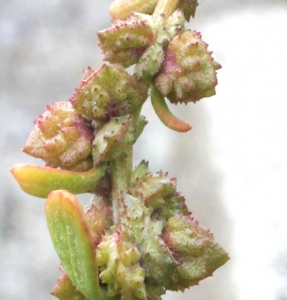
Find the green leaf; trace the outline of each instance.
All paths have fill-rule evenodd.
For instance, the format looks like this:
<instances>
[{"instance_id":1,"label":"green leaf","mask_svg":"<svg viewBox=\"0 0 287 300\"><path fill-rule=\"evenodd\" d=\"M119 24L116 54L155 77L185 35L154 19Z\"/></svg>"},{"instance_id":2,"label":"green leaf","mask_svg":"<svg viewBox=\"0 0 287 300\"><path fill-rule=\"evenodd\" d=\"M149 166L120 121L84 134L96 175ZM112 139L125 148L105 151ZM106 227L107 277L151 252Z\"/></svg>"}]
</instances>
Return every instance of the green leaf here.
<instances>
[{"instance_id":1,"label":"green leaf","mask_svg":"<svg viewBox=\"0 0 287 300\"><path fill-rule=\"evenodd\" d=\"M70 171L47 167L45 167L29 164L17 164L10 170L24 192L37 197L46 198L52 190L64 189L76 194L85 193L94 189L99 181L104 176L106 169L106 165L104 164L84 172L76 172Z\"/></svg>"},{"instance_id":2,"label":"green leaf","mask_svg":"<svg viewBox=\"0 0 287 300\"><path fill-rule=\"evenodd\" d=\"M189 123L188 123L179 119L171 113L165 101L163 96L159 90L154 86L153 85L151 92L151 101L154 109L157 115L164 125L165 125L169 128L175 131L182 132L186 132L193 128L192 127Z\"/></svg>"},{"instance_id":3,"label":"green leaf","mask_svg":"<svg viewBox=\"0 0 287 300\"><path fill-rule=\"evenodd\" d=\"M75 196L67 191L63 190L60 190L51 192L46 203L46 216L48 227L51 237L54 246L63 266L72 282L82 294L90 300L97 300L101 299L98 278L98 269L96 259L96 253L88 227L85 220L81 204Z\"/></svg>"}]
</instances>

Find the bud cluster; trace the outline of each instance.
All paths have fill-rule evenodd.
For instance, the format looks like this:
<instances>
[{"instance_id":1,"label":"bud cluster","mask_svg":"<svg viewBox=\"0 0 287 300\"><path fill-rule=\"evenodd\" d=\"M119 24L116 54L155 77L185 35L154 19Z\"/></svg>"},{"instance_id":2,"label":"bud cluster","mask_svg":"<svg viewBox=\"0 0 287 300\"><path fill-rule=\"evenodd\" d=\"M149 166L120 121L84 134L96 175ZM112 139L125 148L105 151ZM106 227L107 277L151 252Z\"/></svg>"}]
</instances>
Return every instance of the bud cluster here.
<instances>
[{"instance_id":1,"label":"bud cluster","mask_svg":"<svg viewBox=\"0 0 287 300\"><path fill-rule=\"evenodd\" d=\"M161 171L153 175L149 170L147 162L143 161L136 167L132 169L132 147L141 134L147 122L140 112L151 87L151 101L156 113L165 125L176 131L185 132L191 129L191 125L173 116L165 102L165 96L172 104L194 102L214 94L217 83L216 71L221 66L215 62L198 32L185 29L185 23L195 12L198 0L115 0L110 9L114 26L98 33L99 44L108 63L95 71L91 67L86 70L82 81L68 102L57 102L48 106L46 111L35 122L35 126L23 149L25 153L44 160L47 166L17 165L11 171L23 190L29 194L47 199L45 210L48 227L54 246L61 261L62 275L52 293L56 297L61 300L77 299L82 300L160 300L167 290L182 291L209 276L229 259L227 254L215 241L212 234L191 217L184 198L176 189L176 179ZM94 195L91 203L84 209L75 195L88 192ZM134 65L133 75L127 68Z\"/></svg>"}]
</instances>

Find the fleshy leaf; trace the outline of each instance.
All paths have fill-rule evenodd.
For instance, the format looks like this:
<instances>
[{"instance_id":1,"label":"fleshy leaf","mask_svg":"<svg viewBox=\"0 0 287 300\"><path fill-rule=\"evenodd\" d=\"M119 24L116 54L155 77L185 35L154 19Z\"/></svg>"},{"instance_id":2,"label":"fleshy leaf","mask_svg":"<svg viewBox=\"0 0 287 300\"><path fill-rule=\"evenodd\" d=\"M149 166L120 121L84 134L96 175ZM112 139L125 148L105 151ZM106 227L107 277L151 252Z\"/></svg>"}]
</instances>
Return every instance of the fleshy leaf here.
<instances>
[{"instance_id":1,"label":"fleshy leaf","mask_svg":"<svg viewBox=\"0 0 287 300\"><path fill-rule=\"evenodd\" d=\"M23 149L24 152L34 157L43 159L48 167L60 167L63 169L75 169L79 171L86 171L92 167L91 153L92 147L92 142L94 138L93 130L89 123L80 115L77 113L69 102L57 102L46 107L48 108L35 122L35 126L28 139Z\"/></svg>"},{"instance_id":2,"label":"fleshy leaf","mask_svg":"<svg viewBox=\"0 0 287 300\"><path fill-rule=\"evenodd\" d=\"M97 184L104 175L107 166L104 164L84 172L75 172L64 170L47 167L45 167L29 164L17 164L10 170L24 192L37 197L46 198L52 190L64 189L75 194L86 193L92 191L96 188Z\"/></svg>"},{"instance_id":3,"label":"fleshy leaf","mask_svg":"<svg viewBox=\"0 0 287 300\"><path fill-rule=\"evenodd\" d=\"M173 103L182 103L195 102L204 97L209 97L215 94L215 87L217 84L216 70L222 67L210 57L212 53L207 50L208 45L201 40L201 34L194 31L186 31L185 33L175 36L169 44L166 52L164 61L160 72L156 78L155 83L160 92Z\"/></svg>"},{"instance_id":4,"label":"fleshy leaf","mask_svg":"<svg viewBox=\"0 0 287 300\"><path fill-rule=\"evenodd\" d=\"M95 248L93 244L91 235L83 213L83 210L81 205L77 198L72 194L64 190L52 191L47 200L45 209L47 222L52 241L54 246L63 266L72 282L83 295L90 300L99 300L101 295L98 280L98 273Z\"/></svg>"},{"instance_id":5,"label":"fleshy leaf","mask_svg":"<svg viewBox=\"0 0 287 300\"><path fill-rule=\"evenodd\" d=\"M164 125L165 125L169 128L175 131L182 132L186 132L193 128L192 127L189 123L179 119L175 116L172 114L167 105L162 94L158 90L154 85L152 88L151 97L151 101L154 109L157 115Z\"/></svg>"},{"instance_id":6,"label":"fleshy leaf","mask_svg":"<svg viewBox=\"0 0 287 300\"><path fill-rule=\"evenodd\" d=\"M143 104L147 97L148 85L135 77L127 73L123 67L118 64L112 65L104 65L98 70L94 72L90 67L86 72L79 88L78 87L70 100L76 111L81 114L99 121L106 122L112 118L134 113Z\"/></svg>"}]
</instances>

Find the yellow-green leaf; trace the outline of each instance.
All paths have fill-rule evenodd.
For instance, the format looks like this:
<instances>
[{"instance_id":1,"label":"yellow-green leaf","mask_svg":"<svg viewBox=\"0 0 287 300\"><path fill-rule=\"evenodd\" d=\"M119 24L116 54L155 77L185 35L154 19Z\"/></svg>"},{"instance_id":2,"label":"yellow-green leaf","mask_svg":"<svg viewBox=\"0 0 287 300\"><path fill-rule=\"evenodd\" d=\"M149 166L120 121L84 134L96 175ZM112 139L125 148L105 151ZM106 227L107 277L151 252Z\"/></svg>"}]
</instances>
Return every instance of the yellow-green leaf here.
<instances>
[{"instance_id":1,"label":"yellow-green leaf","mask_svg":"<svg viewBox=\"0 0 287 300\"><path fill-rule=\"evenodd\" d=\"M173 130L180 132L186 132L193 128L192 127L189 123L179 119L171 113L165 101L163 96L158 89L154 86L152 86L151 95L151 101L154 109L157 115L164 125Z\"/></svg>"},{"instance_id":2,"label":"yellow-green leaf","mask_svg":"<svg viewBox=\"0 0 287 300\"><path fill-rule=\"evenodd\" d=\"M96 185L105 173L106 169L106 164L102 165L84 172L76 172L70 171L47 167L45 167L29 164L17 164L10 170L24 192L37 197L46 198L52 190L64 189L76 194L85 193L91 191Z\"/></svg>"}]
</instances>

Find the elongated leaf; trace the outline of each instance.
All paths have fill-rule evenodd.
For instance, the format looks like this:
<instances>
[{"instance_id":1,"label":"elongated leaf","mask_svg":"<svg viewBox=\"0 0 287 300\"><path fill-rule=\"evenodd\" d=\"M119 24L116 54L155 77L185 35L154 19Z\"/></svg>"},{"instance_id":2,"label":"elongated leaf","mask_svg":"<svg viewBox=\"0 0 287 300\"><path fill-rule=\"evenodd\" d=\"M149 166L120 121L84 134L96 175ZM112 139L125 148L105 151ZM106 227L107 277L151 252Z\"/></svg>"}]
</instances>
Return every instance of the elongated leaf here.
<instances>
[{"instance_id":1,"label":"elongated leaf","mask_svg":"<svg viewBox=\"0 0 287 300\"><path fill-rule=\"evenodd\" d=\"M151 92L151 101L154 109L156 113L159 118L163 123L165 125L169 128L175 131L182 132L186 132L193 128L192 127L189 123L179 119L171 113L165 101L163 96L159 90L154 86L153 85Z\"/></svg>"},{"instance_id":2,"label":"elongated leaf","mask_svg":"<svg viewBox=\"0 0 287 300\"><path fill-rule=\"evenodd\" d=\"M105 173L106 165L102 165L85 172L76 172L40 166L29 164L17 164L10 170L24 192L37 197L46 198L52 190L64 189L76 194L88 192L93 189Z\"/></svg>"},{"instance_id":3,"label":"elongated leaf","mask_svg":"<svg viewBox=\"0 0 287 300\"><path fill-rule=\"evenodd\" d=\"M97 300L101 299L98 278L98 272L95 249L88 227L85 221L81 205L78 199L72 194L64 190L60 190L51 192L46 203L46 215L48 227L54 247L68 275L72 282L82 294L90 300Z\"/></svg>"}]
</instances>

